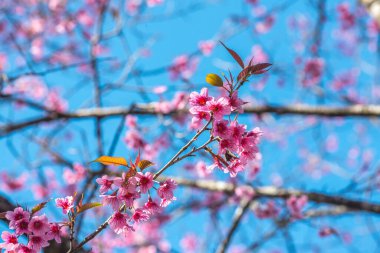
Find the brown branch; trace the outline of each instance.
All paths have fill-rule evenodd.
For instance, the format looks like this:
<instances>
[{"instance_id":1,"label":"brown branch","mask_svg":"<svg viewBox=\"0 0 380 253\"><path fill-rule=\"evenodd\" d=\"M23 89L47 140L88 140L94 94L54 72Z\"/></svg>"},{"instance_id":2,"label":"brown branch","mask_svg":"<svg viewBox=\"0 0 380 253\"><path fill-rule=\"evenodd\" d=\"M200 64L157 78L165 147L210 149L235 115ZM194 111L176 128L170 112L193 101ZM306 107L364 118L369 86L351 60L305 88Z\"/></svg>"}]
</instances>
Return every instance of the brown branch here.
<instances>
[{"instance_id":1,"label":"brown branch","mask_svg":"<svg viewBox=\"0 0 380 253\"><path fill-rule=\"evenodd\" d=\"M225 253L232 239L233 235L237 229L245 213L248 211L251 204L251 200L245 200L239 205L235 211L232 224L225 238L219 246L217 250L215 251L218 253Z\"/></svg>"},{"instance_id":2,"label":"brown branch","mask_svg":"<svg viewBox=\"0 0 380 253\"><path fill-rule=\"evenodd\" d=\"M131 105L135 108L116 107L81 109L74 112L57 113L53 113L35 118L26 120L22 122L6 124L0 126L0 138L15 131L27 128L38 124L61 120L83 119L94 118L99 118L132 115L142 115L153 116L158 115L169 116L188 112L188 109L180 110L173 110L167 113L161 113L157 112L153 104L139 104L135 105ZM380 117L380 105L358 105L342 107L324 106L317 106L303 105L286 106L271 106L267 105L254 107L250 106L245 108L244 114L255 114L260 115L268 113L278 115L304 115L326 117Z\"/></svg>"},{"instance_id":3,"label":"brown branch","mask_svg":"<svg viewBox=\"0 0 380 253\"><path fill-rule=\"evenodd\" d=\"M380 1L376 0L360 0L360 3L364 5L371 16L375 19L379 26L380 24Z\"/></svg>"},{"instance_id":4,"label":"brown branch","mask_svg":"<svg viewBox=\"0 0 380 253\"><path fill-rule=\"evenodd\" d=\"M365 201L355 200L350 199L342 197L335 195L330 195L322 193L301 191L301 190L286 189L278 188L270 186L262 187L252 188L255 192L255 197L260 198L277 198L286 199L292 196L297 196L306 195L310 201L318 203L328 204L345 207L347 210L367 212L371 213L380 214L380 204L370 203ZM173 178L179 185L183 186L195 188L202 190L223 192L227 194L234 194L236 186L234 184L228 183L222 181L204 180L197 180L195 181L182 178L177 178Z\"/></svg>"}]
</instances>

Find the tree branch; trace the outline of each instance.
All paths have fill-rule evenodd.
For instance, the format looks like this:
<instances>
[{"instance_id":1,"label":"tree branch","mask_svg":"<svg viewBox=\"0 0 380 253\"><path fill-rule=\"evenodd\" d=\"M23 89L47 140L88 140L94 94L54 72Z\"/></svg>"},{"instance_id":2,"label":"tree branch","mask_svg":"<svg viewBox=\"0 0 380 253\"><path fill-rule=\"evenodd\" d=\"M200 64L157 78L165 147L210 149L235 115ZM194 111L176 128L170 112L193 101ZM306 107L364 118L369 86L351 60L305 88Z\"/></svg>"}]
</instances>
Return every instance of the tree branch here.
<instances>
[{"instance_id":1,"label":"tree branch","mask_svg":"<svg viewBox=\"0 0 380 253\"><path fill-rule=\"evenodd\" d=\"M153 103L149 104L142 104L132 105L131 108L119 107L80 109L74 112L56 113L50 113L44 116L37 117L33 119L29 119L22 122L6 124L0 125L0 138L15 131L27 128L38 124L61 120L83 119L94 118L99 118L132 115L144 115L151 116L160 115L167 116L188 113L188 109L180 110L173 110L167 113L161 113L157 112ZM325 117L380 117L380 105L358 105L342 107L322 106L318 106L300 105L284 106L272 106L268 105L251 107L245 107L244 114L255 114L259 115L268 113L278 115L305 115Z\"/></svg>"},{"instance_id":2,"label":"tree branch","mask_svg":"<svg viewBox=\"0 0 380 253\"><path fill-rule=\"evenodd\" d=\"M255 198L277 198L286 199L292 196L297 196L306 195L310 201L318 203L330 204L347 208L347 210L358 211L380 214L380 204L370 203L365 201L355 200L350 199L334 195L329 195L321 193L313 192L308 192L299 190L287 189L278 188L270 186L266 186L262 187L251 187L255 192ZM195 188L202 190L223 192L230 195L234 194L236 187L234 184L221 181L205 180L188 180L183 178L169 177L174 179L178 184L178 185Z\"/></svg>"}]
</instances>

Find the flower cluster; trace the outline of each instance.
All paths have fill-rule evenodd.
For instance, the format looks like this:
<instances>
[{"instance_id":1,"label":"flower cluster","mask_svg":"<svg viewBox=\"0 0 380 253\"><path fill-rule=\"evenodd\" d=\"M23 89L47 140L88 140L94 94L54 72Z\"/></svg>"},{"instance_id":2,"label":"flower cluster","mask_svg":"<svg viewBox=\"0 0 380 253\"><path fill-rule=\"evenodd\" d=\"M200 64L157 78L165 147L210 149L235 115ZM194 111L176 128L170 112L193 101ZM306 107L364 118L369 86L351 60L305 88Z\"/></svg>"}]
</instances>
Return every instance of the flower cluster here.
<instances>
[{"instance_id":1,"label":"flower cluster","mask_svg":"<svg viewBox=\"0 0 380 253\"><path fill-rule=\"evenodd\" d=\"M300 219L303 217L302 210L307 203L308 201L308 197L305 195L303 195L299 197L291 196L286 202L287 206L292 217L292 218L296 219Z\"/></svg>"},{"instance_id":2,"label":"flower cluster","mask_svg":"<svg viewBox=\"0 0 380 253\"><path fill-rule=\"evenodd\" d=\"M240 124L235 120L225 120L224 117L233 113L243 113L243 107L244 102L238 97L238 91L231 91L228 96L224 96L217 98L208 95L208 88L203 88L200 93L196 92L191 93L189 102L191 106L190 112L193 116L192 121L192 127L197 129L201 125L203 120L208 121L212 120L212 126L211 135L219 142L219 149L217 154L213 154L214 164L210 166L210 169L217 167L226 173L230 173L231 177L235 177L239 171L243 171L244 167L249 161L253 161L259 158L259 151L257 146L262 133L260 129L256 128L250 131L246 130L247 126Z\"/></svg>"},{"instance_id":3,"label":"flower cluster","mask_svg":"<svg viewBox=\"0 0 380 253\"><path fill-rule=\"evenodd\" d=\"M1 237L4 242L0 244L0 248L5 249L5 252L34 253L40 252L41 249L49 245L49 241L54 240L58 243L61 243L62 232L61 227L58 223L51 223L45 215L36 216L33 213L25 210L21 207L17 207L12 211L8 211L5 216L9 223L9 228L15 231L11 233L7 231L2 232ZM19 236L26 235L28 243L26 245L19 242Z\"/></svg>"},{"instance_id":4,"label":"flower cluster","mask_svg":"<svg viewBox=\"0 0 380 253\"><path fill-rule=\"evenodd\" d=\"M111 228L118 234L122 233L125 234L129 231L134 231L133 224L148 221L152 215L159 213L163 207L165 207L175 200L173 192L176 187L175 181L171 179L161 182L159 187L157 190L157 194L161 201L160 205L159 203L151 198L151 189L154 185L153 174L149 172L138 172L133 175L129 172L123 172L121 177L110 177L105 175L95 181L100 185L100 191L103 204L111 206L114 212L109 222ZM138 200L145 194L149 195L143 206L139 206Z\"/></svg>"}]
</instances>

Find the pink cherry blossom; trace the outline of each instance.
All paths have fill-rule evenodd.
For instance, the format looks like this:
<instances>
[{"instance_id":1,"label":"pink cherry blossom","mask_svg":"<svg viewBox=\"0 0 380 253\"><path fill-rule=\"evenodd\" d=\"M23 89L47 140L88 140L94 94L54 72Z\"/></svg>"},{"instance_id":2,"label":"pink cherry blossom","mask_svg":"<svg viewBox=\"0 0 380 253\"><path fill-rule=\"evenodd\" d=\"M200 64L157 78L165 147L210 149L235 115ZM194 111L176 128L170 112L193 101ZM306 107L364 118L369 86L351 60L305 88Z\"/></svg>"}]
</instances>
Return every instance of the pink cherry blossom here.
<instances>
[{"instance_id":1,"label":"pink cherry blossom","mask_svg":"<svg viewBox=\"0 0 380 253\"><path fill-rule=\"evenodd\" d=\"M29 223L28 227L29 231L33 233L35 235L40 235L42 236L46 234L50 229L47 217L44 215L40 215L42 216L36 216L32 217Z\"/></svg>"},{"instance_id":2,"label":"pink cherry blossom","mask_svg":"<svg viewBox=\"0 0 380 253\"><path fill-rule=\"evenodd\" d=\"M200 51L201 51L203 55L207 56L211 55L212 52L215 46L215 41L211 40L206 40L208 41L201 41L198 43L198 47Z\"/></svg>"},{"instance_id":3,"label":"pink cherry blossom","mask_svg":"<svg viewBox=\"0 0 380 253\"><path fill-rule=\"evenodd\" d=\"M0 249L4 249L9 252L11 252L17 248L18 246L18 240L17 235L9 233L8 231L3 231L1 235L1 237L4 242L2 243L0 243Z\"/></svg>"},{"instance_id":4,"label":"pink cherry blossom","mask_svg":"<svg viewBox=\"0 0 380 253\"><path fill-rule=\"evenodd\" d=\"M7 211L5 217L10 221L9 226L9 228L14 229L15 227L15 223L23 219L29 220L30 216L30 214L28 211L24 211L22 207L18 207L13 210L15 211Z\"/></svg>"},{"instance_id":5,"label":"pink cherry blossom","mask_svg":"<svg viewBox=\"0 0 380 253\"><path fill-rule=\"evenodd\" d=\"M137 175L138 180L140 188L141 193L146 193L153 185L153 174L149 172L148 172L144 174L140 172Z\"/></svg>"},{"instance_id":6,"label":"pink cherry blossom","mask_svg":"<svg viewBox=\"0 0 380 253\"><path fill-rule=\"evenodd\" d=\"M50 230L47 235L50 241L54 239L57 243L61 243L62 232L59 224L55 223L50 223Z\"/></svg>"},{"instance_id":7,"label":"pink cherry blossom","mask_svg":"<svg viewBox=\"0 0 380 253\"><path fill-rule=\"evenodd\" d=\"M132 216L132 220L138 223L143 221L147 221L149 220L149 216L145 210L140 208L138 208L138 210L137 208Z\"/></svg>"},{"instance_id":8,"label":"pink cherry blossom","mask_svg":"<svg viewBox=\"0 0 380 253\"><path fill-rule=\"evenodd\" d=\"M121 204L119 199L117 195L115 194L111 194L113 195L101 195L99 196L103 199L102 200L103 205L110 205L114 211L117 211L119 208Z\"/></svg>"},{"instance_id":9,"label":"pink cherry blossom","mask_svg":"<svg viewBox=\"0 0 380 253\"><path fill-rule=\"evenodd\" d=\"M73 198L72 196L68 196L64 198L56 198L55 201L57 207L61 207L64 214L67 214L74 205L73 204Z\"/></svg>"},{"instance_id":10,"label":"pink cherry blossom","mask_svg":"<svg viewBox=\"0 0 380 253\"><path fill-rule=\"evenodd\" d=\"M302 212L302 210L307 203L308 199L306 195L303 195L299 197L291 196L286 202L287 206L293 218L300 219L303 217Z\"/></svg>"},{"instance_id":11,"label":"pink cherry blossom","mask_svg":"<svg viewBox=\"0 0 380 253\"><path fill-rule=\"evenodd\" d=\"M113 231L115 231L115 233L120 234L123 230L126 225L127 227L127 219L129 218L128 214L117 211L117 212L114 213L109 221L109 224Z\"/></svg>"},{"instance_id":12,"label":"pink cherry blossom","mask_svg":"<svg viewBox=\"0 0 380 253\"><path fill-rule=\"evenodd\" d=\"M101 178L97 178L96 181L100 186L101 186L99 190L101 194L103 194L105 193L112 188L112 187L114 180L109 178L107 175L103 175Z\"/></svg>"},{"instance_id":13,"label":"pink cherry blossom","mask_svg":"<svg viewBox=\"0 0 380 253\"><path fill-rule=\"evenodd\" d=\"M206 88L202 88L200 93L196 92L192 92L190 93L189 102L191 106L202 106L200 107L206 106L206 104L207 102L212 100L212 97L208 96L208 89Z\"/></svg>"},{"instance_id":14,"label":"pink cherry blossom","mask_svg":"<svg viewBox=\"0 0 380 253\"><path fill-rule=\"evenodd\" d=\"M168 179L164 182L160 183L160 186L157 192L159 196L162 200L161 206L165 206L169 204L172 201L176 199L174 196L173 192L177 185L175 181L172 179Z\"/></svg>"},{"instance_id":15,"label":"pink cherry blossom","mask_svg":"<svg viewBox=\"0 0 380 253\"><path fill-rule=\"evenodd\" d=\"M211 111L214 118L214 119L218 120L223 118L223 116L228 115L231 113L231 108L227 99L223 97L222 97L217 100L212 100L207 102L206 105L208 109Z\"/></svg>"},{"instance_id":16,"label":"pink cherry blossom","mask_svg":"<svg viewBox=\"0 0 380 253\"><path fill-rule=\"evenodd\" d=\"M147 202L144 205L145 209L148 213L152 215L153 214L155 214L161 212L161 208L159 204L158 204L150 198L149 198Z\"/></svg>"},{"instance_id":17,"label":"pink cherry blossom","mask_svg":"<svg viewBox=\"0 0 380 253\"><path fill-rule=\"evenodd\" d=\"M30 233L29 228L29 218L26 218L19 220L14 224L14 228L16 232L17 235L28 234Z\"/></svg>"},{"instance_id":18,"label":"pink cherry blossom","mask_svg":"<svg viewBox=\"0 0 380 253\"><path fill-rule=\"evenodd\" d=\"M265 204L259 204L255 211L256 216L261 219L270 218L276 218L279 214L279 210L274 201L269 201Z\"/></svg>"},{"instance_id":19,"label":"pink cherry blossom","mask_svg":"<svg viewBox=\"0 0 380 253\"><path fill-rule=\"evenodd\" d=\"M324 64L324 60L321 58L312 58L307 60L304 66L303 73L302 84L306 87L310 87L317 84L321 81L322 73L323 75Z\"/></svg>"},{"instance_id":20,"label":"pink cherry blossom","mask_svg":"<svg viewBox=\"0 0 380 253\"><path fill-rule=\"evenodd\" d=\"M28 246L32 249L38 251L42 249L43 247L47 247L49 244L47 240L46 236L38 234L32 234L34 235L30 235L29 238Z\"/></svg>"},{"instance_id":21,"label":"pink cherry blossom","mask_svg":"<svg viewBox=\"0 0 380 253\"><path fill-rule=\"evenodd\" d=\"M213 122L213 126L212 131L213 136L217 137L218 136L222 138L227 138L231 135L231 131L229 127L228 126L229 122L226 120L216 120Z\"/></svg>"}]
</instances>

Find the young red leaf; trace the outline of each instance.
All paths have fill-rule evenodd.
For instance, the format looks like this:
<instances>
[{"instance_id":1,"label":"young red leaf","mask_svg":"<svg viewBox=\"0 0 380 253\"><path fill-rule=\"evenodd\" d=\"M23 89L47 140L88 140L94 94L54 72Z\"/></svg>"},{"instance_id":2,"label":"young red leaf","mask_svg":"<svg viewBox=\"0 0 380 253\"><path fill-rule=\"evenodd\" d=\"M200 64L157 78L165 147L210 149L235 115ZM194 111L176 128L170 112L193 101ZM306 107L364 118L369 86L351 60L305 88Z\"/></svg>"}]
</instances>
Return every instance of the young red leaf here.
<instances>
[{"instance_id":1,"label":"young red leaf","mask_svg":"<svg viewBox=\"0 0 380 253\"><path fill-rule=\"evenodd\" d=\"M253 74L261 74L266 72L271 68L269 67L273 65L269 63L258 63L260 64L253 65L251 68L250 73Z\"/></svg>"},{"instance_id":2,"label":"young red leaf","mask_svg":"<svg viewBox=\"0 0 380 253\"><path fill-rule=\"evenodd\" d=\"M244 69L244 63L240 56L233 50L227 47L224 43L220 41L220 42L226 49L231 55L235 60L241 67L242 68Z\"/></svg>"}]
</instances>

